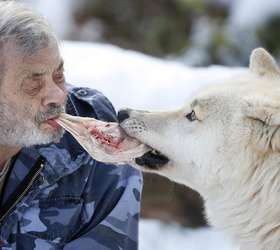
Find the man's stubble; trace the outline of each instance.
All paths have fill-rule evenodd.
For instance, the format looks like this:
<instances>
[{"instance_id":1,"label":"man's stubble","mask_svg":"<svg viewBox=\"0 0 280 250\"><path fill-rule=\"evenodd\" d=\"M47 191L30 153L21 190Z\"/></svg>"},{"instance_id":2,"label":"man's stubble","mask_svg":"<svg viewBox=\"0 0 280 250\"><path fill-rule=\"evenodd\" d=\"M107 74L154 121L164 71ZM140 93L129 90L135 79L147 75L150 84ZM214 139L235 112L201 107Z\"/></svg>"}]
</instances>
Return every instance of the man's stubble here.
<instances>
[{"instance_id":1,"label":"man's stubble","mask_svg":"<svg viewBox=\"0 0 280 250\"><path fill-rule=\"evenodd\" d=\"M20 107L14 103L5 101L2 97L0 100L0 145L11 146L15 146L28 147L33 145L46 144L53 142L58 142L62 137L64 133L64 129L59 129L56 131L51 132L49 131L43 131L39 129L39 125L49 117L52 115L57 115L64 111L64 107L50 107L47 113L38 112L35 116L29 108Z\"/></svg>"}]
</instances>

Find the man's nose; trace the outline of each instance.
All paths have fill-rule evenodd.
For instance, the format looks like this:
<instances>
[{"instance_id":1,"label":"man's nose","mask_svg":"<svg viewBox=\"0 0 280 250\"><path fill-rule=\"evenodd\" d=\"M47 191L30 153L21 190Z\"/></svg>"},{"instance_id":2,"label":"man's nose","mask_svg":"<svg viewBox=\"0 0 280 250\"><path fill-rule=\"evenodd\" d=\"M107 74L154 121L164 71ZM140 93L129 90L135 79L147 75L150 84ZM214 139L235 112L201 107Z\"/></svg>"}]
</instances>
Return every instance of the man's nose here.
<instances>
[{"instance_id":1,"label":"man's nose","mask_svg":"<svg viewBox=\"0 0 280 250\"><path fill-rule=\"evenodd\" d=\"M47 89L46 87L46 91L45 95L42 100L42 105L45 106L54 105L61 106L65 104L66 94L66 92L64 88L62 88L55 83L53 82L51 83L49 83Z\"/></svg>"},{"instance_id":2,"label":"man's nose","mask_svg":"<svg viewBox=\"0 0 280 250\"><path fill-rule=\"evenodd\" d=\"M120 123L129 118L130 116L130 114L131 110L129 109L123 109L119 111L118 114L118 119L119 123Z\"/></svg>"}]
</instances>

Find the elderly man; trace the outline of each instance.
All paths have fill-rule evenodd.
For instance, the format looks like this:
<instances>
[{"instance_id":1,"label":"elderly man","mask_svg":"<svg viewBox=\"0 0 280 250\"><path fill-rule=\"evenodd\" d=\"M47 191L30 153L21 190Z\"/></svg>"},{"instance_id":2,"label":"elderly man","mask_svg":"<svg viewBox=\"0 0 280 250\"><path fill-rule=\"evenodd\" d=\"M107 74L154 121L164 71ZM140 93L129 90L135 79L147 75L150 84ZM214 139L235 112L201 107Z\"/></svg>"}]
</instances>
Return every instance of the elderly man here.
<instances>
[{"instance_id":1,"label":"elderly man","mask_svg":"<svg viewBox=\"0 0 280 250\"><path fill-rule=\"evenodd\" d=\"M52 120L65 110L72 115L89 116L108 121L116 121L115 112L110 102L99 92L91 89L72 87L65 84L63 63L55 36L44 18L16 2L0 2L0 142L0 223L1 229L0 242L2 249L41 249L93 249L97 250L120 249L137 249L137 239L139 206L142 180L139 172L127 166L117 167L97 162L88 155L73 138Z\"/></svg>"}]
</instances>

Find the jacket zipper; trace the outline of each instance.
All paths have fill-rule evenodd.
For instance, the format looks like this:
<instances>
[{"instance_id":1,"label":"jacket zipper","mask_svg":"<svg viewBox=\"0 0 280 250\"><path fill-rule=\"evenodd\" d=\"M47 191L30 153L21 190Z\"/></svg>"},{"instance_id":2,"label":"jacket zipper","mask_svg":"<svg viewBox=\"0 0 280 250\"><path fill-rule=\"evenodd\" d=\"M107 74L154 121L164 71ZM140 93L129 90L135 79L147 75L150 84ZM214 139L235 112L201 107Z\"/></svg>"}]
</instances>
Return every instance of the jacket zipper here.
<instances>
[{"instance_id":1,"label":"jacket zipper","mask_svg":"<svg viewBox=\"0 0 280 250\"><path fill-rule=\"evenodd\" d=\"M15 201L9 208L0 218L0 227L2 223L5 218L9 213L17 204L23 197L28 191L43 168L44 167L44 163L41 163L39 169L35 172L30 181L24 190L15 200Z\"/></svg>"}]
</instances>

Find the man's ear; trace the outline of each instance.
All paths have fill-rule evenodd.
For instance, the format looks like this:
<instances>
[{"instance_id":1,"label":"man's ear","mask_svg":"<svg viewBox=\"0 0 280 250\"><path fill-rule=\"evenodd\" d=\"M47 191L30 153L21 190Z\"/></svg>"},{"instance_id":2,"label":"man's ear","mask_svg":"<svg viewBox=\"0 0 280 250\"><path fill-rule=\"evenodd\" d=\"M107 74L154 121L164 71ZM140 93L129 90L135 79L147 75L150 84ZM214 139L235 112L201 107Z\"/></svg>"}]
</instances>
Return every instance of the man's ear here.
<instances>
[{"instance_id":1,"label":"man's ear","mask_svg":"<svg viewBox=\"0 0 280 250\"><path fill-rule=\"evenodd\" d=\"M250 63L249 68L251 72L260 77L272 77L270 78L280 77L280 71L274 59L265 49L261 48L257 48L252 51L250 58Z\"/></svg>"}]
</instances>

